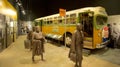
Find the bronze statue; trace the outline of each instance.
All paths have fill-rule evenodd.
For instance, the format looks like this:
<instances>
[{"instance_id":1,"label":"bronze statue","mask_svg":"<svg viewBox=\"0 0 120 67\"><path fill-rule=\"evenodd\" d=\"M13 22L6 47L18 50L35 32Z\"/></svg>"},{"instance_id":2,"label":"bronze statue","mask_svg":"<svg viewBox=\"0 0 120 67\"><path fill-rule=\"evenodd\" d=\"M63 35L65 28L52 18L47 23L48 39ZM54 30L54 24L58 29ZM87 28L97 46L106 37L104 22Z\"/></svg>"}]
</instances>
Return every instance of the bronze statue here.
<instances>
[{"instance_id":1,"label":"bronze statue","mask_svg":"<svg viewBox=\"0 0 120 67\"><path fill-rule=\"evenodd\" d=\"M70 55L72 54L70 53L75 53L77 55L73 55L77 57L73 58L76 60L74 61L76 64L75 63L75 67L81 67L82 63L82 59L83 59L82 55L83 43L83 35L82 28L82 24L78 23L76 27L76 31L73 33L72 37L72 41L70 49L69 57L72 58Z\"/></svg>"},{"instance_id":2,"label":"bronze statue","mask_svg":"<svg viewBox=\"0 0 120 67\"><path fill-rule=\"evenodd\" d=\"M30 42L30 46L29 44L30 48L30 52L32 49L32 37L33 31L29 31L27 35L27 38Z\"/></svg>"},{"instance_id":3,"label":"bronze statue","mask_svg":"<svg viewBox=\"0 0 120 67\"><path fill-rule=\"evenodd\" d=\"M34 62L34 56L37 55L41 55L41 59L44 60L43 58L44 48L44 44L43 43L45 39L43 35L38 26L37 25L36 30L33 34L32 40L33 38L33 44L32 55L32 59Z\"/></svg>"}]
</instances>

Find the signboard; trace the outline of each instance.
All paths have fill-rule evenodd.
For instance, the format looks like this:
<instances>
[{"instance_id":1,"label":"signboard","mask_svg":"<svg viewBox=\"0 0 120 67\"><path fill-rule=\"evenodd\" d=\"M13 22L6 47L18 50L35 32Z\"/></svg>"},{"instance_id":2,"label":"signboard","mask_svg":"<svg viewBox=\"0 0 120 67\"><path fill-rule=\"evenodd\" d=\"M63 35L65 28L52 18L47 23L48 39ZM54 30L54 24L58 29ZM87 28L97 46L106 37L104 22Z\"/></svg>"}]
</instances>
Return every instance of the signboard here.
<instances>
[{"instance_id":1,"label":"signboard","mask_svg":"<svg viewBox=\"0 0 120 67\"><path fill-rule=\"evenodd\" d=\"M65 9L61 9L60 7L59 12L60 16L65 16L66 14L66 10Z\"/></svg>"}]
</instances>

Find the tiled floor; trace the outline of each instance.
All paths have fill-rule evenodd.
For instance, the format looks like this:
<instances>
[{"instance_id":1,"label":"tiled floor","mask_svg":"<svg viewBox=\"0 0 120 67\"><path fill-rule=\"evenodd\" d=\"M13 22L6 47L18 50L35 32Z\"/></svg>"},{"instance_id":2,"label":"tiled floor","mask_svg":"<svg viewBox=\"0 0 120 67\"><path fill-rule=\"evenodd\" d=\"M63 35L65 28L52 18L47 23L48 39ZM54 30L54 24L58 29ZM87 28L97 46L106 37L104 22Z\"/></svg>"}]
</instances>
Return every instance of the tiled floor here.
<instances>
[{"instance_id":1,"label":"tiled floor","mask_svg":"<svg viewBox=\"0 0 120 67\"><path fill-rule=\"evenodd\" d=\"M29 49L24 49L24 41L26 37L24 34L23 36L21 36L12 44L6 49L2 52L0 54L0 67L74 67L74 63L73 62L69 60L68 56L69 48L61 47L56 46L49 43L46 43L45 46L45 53L44 55L45 61L41 61L39 56L36 56L35 59L36 60L35 63L32 62L31 57L31 51L27 50ZM92 56L84 57L82 67L120 67L120 65L114 64L110 62L106 61L91 55Z\"/></svg>"}]
</instances>

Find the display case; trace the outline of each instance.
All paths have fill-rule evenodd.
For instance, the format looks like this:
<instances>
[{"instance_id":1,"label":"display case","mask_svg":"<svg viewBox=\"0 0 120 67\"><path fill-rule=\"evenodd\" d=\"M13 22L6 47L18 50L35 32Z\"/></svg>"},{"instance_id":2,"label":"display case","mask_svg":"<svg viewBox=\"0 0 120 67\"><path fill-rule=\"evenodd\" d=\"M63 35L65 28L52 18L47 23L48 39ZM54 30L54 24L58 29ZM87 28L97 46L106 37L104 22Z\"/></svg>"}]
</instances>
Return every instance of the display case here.
<instances>
[{"instance_id":1,"label":"display case","mask_svg":"<svg viewBox=\"0 0 120 67\"><path fill-rule=\"evenodd\" d=\"M8 16L6 16L6 47L8 47L13 41L13 28L12 30L10 24L11 22L11 18Z\"/></svg>"},{"instance_id":2,"label":"display case","mask_svg":"<svg viewBox=\"0 0 120 67\"><path fill-rule=\"evenodd\" d=\"M5 22L4 24L5 20L5 16L1 14L0 15L0 50L3 50L5 47Z\"/></svg>"}]
</instances>

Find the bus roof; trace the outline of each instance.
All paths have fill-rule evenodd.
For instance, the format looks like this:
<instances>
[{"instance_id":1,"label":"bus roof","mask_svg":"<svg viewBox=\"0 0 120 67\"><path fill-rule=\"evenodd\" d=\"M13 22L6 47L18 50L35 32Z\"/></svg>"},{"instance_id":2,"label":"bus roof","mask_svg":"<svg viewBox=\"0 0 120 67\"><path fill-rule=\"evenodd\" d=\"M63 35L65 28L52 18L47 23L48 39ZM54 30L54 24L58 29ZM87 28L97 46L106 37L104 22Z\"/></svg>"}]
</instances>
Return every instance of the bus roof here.
<instances>
[{"instance_id":1,"label":"bus roof","mask_svg":"<svg viewBox=\"0 0 120 67\"><path fill-rule=\"evenodd\" d=\"M94 15L100 14L101 15L107 16L107 14L104 8L100 6L96 7L87 7L74 10L68 11L67 10L66 15L68 15L76 13L80 13L84 12L93 11L94 13ZM55 14L43 17L35 19L37 21L38 20L50 18L57 17L59 17L59 13L57 14Z\"/></svg>"}]
</instances>

